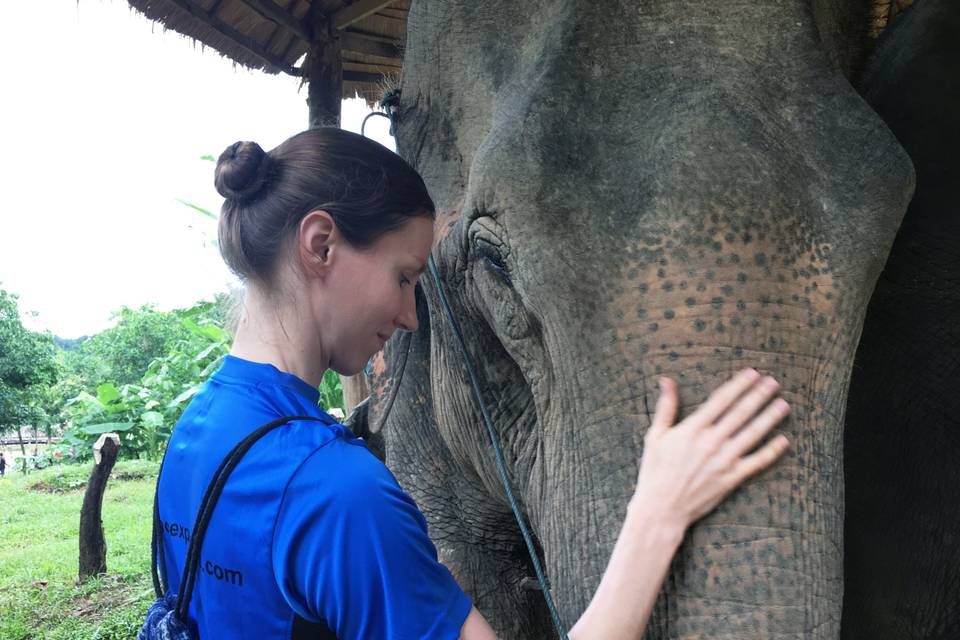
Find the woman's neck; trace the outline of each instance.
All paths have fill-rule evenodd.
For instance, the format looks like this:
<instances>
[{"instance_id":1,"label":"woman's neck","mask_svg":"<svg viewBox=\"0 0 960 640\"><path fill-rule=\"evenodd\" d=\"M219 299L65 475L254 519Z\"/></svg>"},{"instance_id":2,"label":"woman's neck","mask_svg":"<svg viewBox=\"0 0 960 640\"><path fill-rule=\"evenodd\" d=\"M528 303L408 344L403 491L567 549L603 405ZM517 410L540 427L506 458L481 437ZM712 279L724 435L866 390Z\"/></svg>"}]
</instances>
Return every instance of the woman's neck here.
<instances>
[{"instance_id":1,"label":"woman's neck","mask_svg":"<svg viewBox=\"0 0 960 640\"><path fill-rule=\"evenodd\" d=\"M247 288L242 305L242 312L230 354L251 361L272 364L280 370L294 375L318 388L329 360L323 351L317 326L308 309L298 309L292 304L282 304L275 299L269 298L252 285Z\"/></svg>"}]
</instances>

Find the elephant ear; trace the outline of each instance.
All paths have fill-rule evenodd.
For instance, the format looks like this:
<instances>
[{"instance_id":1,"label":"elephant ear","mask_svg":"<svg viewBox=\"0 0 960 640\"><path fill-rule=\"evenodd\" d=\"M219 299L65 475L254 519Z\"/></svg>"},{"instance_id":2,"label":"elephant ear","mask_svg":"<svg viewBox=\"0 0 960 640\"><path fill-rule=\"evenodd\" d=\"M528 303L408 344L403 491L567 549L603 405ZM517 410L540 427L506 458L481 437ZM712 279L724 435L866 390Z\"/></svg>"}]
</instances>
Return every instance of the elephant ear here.
<instances>
[{"instance_id":1,"label":"elephant ear","mask_svg":"<svg viewBox=\"0 0 960 640\"><path fill-rule=\"evenodd\" d=\"M368 447L371 440L368 422L368 418L369 396L354 407L349 416L342 422L346 426L356 435L363 438L368 442Z\"/></svg>"},{"instance_id":2,"label":"elephant ear","mask_svg":"<svg viewBox=\"0 0 960 640\"><path fill-rule=\"evenodd\" d=\"M429 309L420 284L416 288L416 309L419 326L416 332L397 332L383 348L372 357L366 370L371 394L353 410L345 423L356 435L364 438L368 447L377 457L386 462L386 442L388 426L397 420L405 421L410 419L410 410L431 405L424 402L424 393L429 393L430 329Z\"/></svg>"}]
</instances>

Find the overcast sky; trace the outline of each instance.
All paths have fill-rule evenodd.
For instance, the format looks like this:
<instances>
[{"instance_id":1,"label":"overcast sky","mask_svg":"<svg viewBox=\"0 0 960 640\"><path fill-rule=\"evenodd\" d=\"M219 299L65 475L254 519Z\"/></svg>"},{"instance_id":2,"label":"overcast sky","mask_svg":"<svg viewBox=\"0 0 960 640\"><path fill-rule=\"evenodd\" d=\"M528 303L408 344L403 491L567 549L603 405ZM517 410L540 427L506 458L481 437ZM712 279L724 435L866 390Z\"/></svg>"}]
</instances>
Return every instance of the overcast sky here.
<instances>
[{"instance_id":1,"label":"overcast sky","mask_svg":"<svg viewBox=\"0 0 960 640\"><path fill-rule=\"evenodd\" d=\"M232 278L210 241L215 236L215 223L177 202L178 197L217 212L222 201L213 187L213 163L200 159L205 154L216 156L235 140L254 140L268 150L307 125L306 94L297 79L234 68L229 60L147 20L121 0L34 0L6 5L0 27L0 52L4 98L0 105L0 198L0 288L19 294L21 311L37 311L38 318L24 318L26 326L71 338L107 328L111 310L153 302L163 309L182 307L226 289ZM360 99L344 102L343 127L355 131L368 110ZM366 133L393 148L384 117L370 120Z\"/></svg>"}]
</instances>

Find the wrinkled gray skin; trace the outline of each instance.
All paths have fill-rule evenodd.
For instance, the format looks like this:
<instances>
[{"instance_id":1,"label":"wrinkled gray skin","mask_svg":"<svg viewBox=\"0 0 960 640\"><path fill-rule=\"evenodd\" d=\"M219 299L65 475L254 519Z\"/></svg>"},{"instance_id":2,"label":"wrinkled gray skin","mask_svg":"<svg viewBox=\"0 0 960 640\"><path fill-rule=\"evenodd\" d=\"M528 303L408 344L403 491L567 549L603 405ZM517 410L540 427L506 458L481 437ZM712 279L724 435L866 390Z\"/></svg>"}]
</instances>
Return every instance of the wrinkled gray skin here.
<instances>
[{"instance_id":1,"label":"wrinkled gray skin","mask_svg":"<svg viewBox=\"0 0 960 640\"><path fill-rule=\"evenodd\" d=\"M631 496L661 373L678 379L685 415L734 371L750 365L779 378L794 412L783 428L793 443L784 461L737 492L689 531L653 613L648 638L838 638L841 613L843 520L842 422L851 365L866 306L913 189L912 166L901 148L840 72L856 68L860 40L845 31L857 11L796 1L715 3L677 0L516 2L417 1L410 14L398 149L424 176L440 210L435 258L476 361L513 483L536 538L565 625L574 624L599 583ZM441 557L503 638L545 638L551 634L540 593L522 587L531 569L499 481L458 350L432 284L424 277L420 331L395 337L376 360L366 430L427 516Z\"/></svg>"}]
</instances>

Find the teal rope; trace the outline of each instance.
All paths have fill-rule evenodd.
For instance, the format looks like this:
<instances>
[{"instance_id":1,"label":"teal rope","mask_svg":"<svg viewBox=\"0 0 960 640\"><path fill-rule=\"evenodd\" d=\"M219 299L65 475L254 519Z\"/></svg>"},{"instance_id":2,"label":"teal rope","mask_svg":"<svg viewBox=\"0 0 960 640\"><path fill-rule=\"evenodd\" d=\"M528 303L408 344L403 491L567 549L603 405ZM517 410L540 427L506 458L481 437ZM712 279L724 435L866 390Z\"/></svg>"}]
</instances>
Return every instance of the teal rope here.
<instances>
[{"instance_id":1,"label":"teal rope","mask_svg":"<svg viewBox=\"0 0 960 640\"><path fill-rule=\"evenodd\" d=\"M499 476L504 487L508 501L519 526L550 614L559 636L563 640L569 640L554 603L548 586L529 531L514 497L507 474L503 455L492 422L485 405L472 361L467 350L460 327L450 307L433 258L432 253L428 260L430 271L437 288L440 299L452 328L457 338L471 383L474 394L491 441L498 469Z\"/></svg>"}]
</instances>

